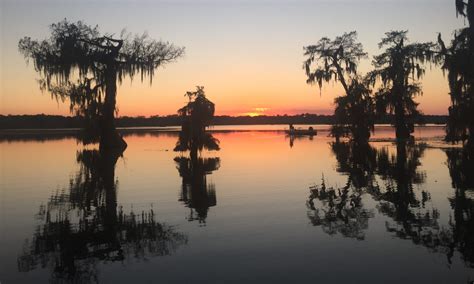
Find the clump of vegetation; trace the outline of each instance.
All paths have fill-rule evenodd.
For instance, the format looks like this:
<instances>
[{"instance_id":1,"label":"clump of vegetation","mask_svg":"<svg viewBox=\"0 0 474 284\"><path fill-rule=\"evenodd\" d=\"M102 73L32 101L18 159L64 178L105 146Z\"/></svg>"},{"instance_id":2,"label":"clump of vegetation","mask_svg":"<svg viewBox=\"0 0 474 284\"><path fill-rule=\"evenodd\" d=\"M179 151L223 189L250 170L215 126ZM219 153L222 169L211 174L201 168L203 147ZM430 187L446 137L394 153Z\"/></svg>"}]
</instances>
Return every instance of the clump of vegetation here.
<instances>
[{"instance_id":1,"label":"clump of vegetation","mask_svg":"<svg viewBox=\"0 0 474 284\"><path fill-rule=\"evenodd\" d=\"M50 26L52 36L45 40L33 40L29 37L25 37L19 41L19 49L26 59L33 59L35 70L41 75L40 84L41 89L49 92L57 99L64 101L69 99L71 112L85 117L89 120L92 131L99 138L101 148L126 148L126 143L118 134L115 127L114 118L116 107L117 82L121 83L124 78L132 79L139 74L142 81L148 76L151 85L155 69L166 64L174 61L184 54L184 48L176 47L170 43L151 39L146 34L133 36L123 33L118 38L111 34L104 34L100 32L97 26L90 26L80 21L74 23L64 20Z\"/></svg>"},{"instance_id":2,"label":"clump of vegetation","mask_svg":"<svg viewBox=\"0 0 474 284\"><path fill-rule=\"evenodd\" d=\"M219 141L206 131L206 128L209 127L214 116L215 109L215 105L205 97L204 87L198 85L195 92L189 91L184 95L188 97L189 101L184 107L178 110L178 114L180 115L182 122L182 129L180 133L179 138L174 151L190 151L192 157L197 155L197 151L200 151L204 149L213 150L219 150Z\"/></svg>"},{"instance_id":3,"label":"clump of vegetation","mask_svg":"<svg viewBox=\"0 0 474 284\"><path fill-rule=\"evenodd\" d=\"M469 148L474 148L474 50L474 0L469 0L465 1L461 0L456 0L456 13L467 19L467 27L457 30L451 42L451 45L447 47L439 35L438 41L441 51L442 69L447 71L450 91L451 105L449 108L449 117L446 130L446 140L451 142L466 141Z\"/></svg>"},{"instance_id":4,"label":"clump of vegetation","mask_svg":"<svg viewBox=\"0 0 474 284\"><path fill-rule=\"evenodd\" d=\"M357 142L367 142L374 127L374 104L371 95L371 91L366 80L357 73L358 64L361 59L367 57L367 53L364 52L362 44L357 41L357 33L353 31L337 37L333 40L325 37L321 39L317 44L304 47L304 54L307 58L303 65L306 72L308 85L317 83L321 91L324 82L338 81L344 89L345 95L335 99L336 108L335 113L335 124L332 129L332 135L337 138L348 136Z\"/></svg>"},{"instance_id":5,"label":"clump of vegetation","mask_svg":"<svg viewBox=\"0 0 474 284\"><path fill-rule=\"evenodd\" d=\"M386 47L385 51L379 55L375 56L373 62L375 69L368 74L372 85L380 81L381 86L375 95L376 107L377 113L383 115L387 113L394 114L395 118L394 125L396 129L396 135L397 139L406 139L410 137L414 130L415 121L421 118L421 114L417 107L419 105L414 100L415 96L422 94L421 84L417 81L422 78L425 73L423 64L428 61L435 61L434 43L408 43L407 31L392 31L386 33L386 35L379 44L379 48Z\"/></svg>"}]
</instances>

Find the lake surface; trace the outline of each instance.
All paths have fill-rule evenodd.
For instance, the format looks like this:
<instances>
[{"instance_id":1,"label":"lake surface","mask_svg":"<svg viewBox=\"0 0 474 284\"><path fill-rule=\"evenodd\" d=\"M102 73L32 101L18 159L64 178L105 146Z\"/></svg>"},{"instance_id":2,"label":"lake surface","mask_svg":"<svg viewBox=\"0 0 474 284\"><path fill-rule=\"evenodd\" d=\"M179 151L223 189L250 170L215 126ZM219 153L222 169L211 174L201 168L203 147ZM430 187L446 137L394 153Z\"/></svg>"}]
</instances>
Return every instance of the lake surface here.
<instances>
[{"instance_id":1,"label":"lake surface","mask_svg":"<svg viewBox=\"0 0 474 284\"><path fill-rule=\"evenodd\" d=\"M378 126L370 146L359 147L346 143L335 144L327 135L327 127L315 126L321 132L312 139L306 137L291 139L279 130L281 126L214 127L214 137L220 140L221 151L202 152L197 159L173 150L178 137L176 132L156 131L124 134L128 147L122 157L101 155L94 145L84 146L68 135L9 137L0 139L0 283L89 282L112 283L299 283L307 282L330 283L467 283L474 280L474 162L462 150L443 143L443 126L416 128L417 142L396 145L391 139L394 135L392 127Z\"/></svg>"}]
</instances>

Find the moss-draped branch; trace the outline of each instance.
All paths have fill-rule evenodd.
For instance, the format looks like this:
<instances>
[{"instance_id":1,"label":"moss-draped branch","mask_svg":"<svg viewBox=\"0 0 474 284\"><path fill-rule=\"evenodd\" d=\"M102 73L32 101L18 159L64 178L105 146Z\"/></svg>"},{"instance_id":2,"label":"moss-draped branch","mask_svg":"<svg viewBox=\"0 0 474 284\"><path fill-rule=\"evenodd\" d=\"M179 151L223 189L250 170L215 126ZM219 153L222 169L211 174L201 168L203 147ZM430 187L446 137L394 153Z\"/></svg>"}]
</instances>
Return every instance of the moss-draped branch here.
<instances>
[{"instance_id":1,"label":"moss-draped branch","mask_svg":"<svg viewBox=\"0 0 474 284\"><path fill-rule=\"evenodd\" d=\"M35 69L41 76L40 85L42 89L61 99L70 98L71 102L71 111L76 110L76 105L81 109L86 109L90 106L89 102L94 99L95 103L100 102L101 95L104 91L106 86L106 72L115 72L120 83L126 76L132 79L139 74L142 81L147 77L152 81L155 69L166 64L174 61L184 54L184 48L175 46L170 43L152 39L146 34L132 36L123 32L117 38L110 34L104 34L100 32L98 26L90 26L80 21L76 22L70 22L66 20L50 25L51 36L44 40L34 40L29 37L25 37L19 41L19 49L26 59L33 61Z\"/></svg>"}]
</instances>

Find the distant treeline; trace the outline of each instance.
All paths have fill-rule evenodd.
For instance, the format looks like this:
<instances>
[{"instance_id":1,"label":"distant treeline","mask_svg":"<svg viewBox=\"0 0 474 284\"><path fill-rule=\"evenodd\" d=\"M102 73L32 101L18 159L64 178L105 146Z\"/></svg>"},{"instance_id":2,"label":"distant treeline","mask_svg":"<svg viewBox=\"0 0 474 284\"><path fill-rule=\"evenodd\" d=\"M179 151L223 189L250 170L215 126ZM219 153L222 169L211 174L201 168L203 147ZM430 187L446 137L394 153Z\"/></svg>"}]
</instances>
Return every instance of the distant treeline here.
<instances>
[{"instance_id":1,"label":"distant treeline","mask_svg":"<svg viewBox=\"0 0 474 284\"><path fill-rule=\"evenodd\" d=\"M82 128L84 124L84 118L77 116L71 117L67 116L49 115L39 114L41 115L0 115L0 129L46 129L69 128ZM302 114L300 115L291 115L259 116L254 117L246 116L215 116L213 120L213 125L247 125L270 124L333 124L335 118L331 115ZM132 117L120 117L116 119L116 127L142 127L165 126L177 126L181 125L181 118L177 115L168 115L170 116ZM445 124L447 120L447 116L441 115L424 115L423 122L427 124ZM393 122L392 116L387 116L377 120L377 124L388 124Z\"/></svg>"}]
</instances>

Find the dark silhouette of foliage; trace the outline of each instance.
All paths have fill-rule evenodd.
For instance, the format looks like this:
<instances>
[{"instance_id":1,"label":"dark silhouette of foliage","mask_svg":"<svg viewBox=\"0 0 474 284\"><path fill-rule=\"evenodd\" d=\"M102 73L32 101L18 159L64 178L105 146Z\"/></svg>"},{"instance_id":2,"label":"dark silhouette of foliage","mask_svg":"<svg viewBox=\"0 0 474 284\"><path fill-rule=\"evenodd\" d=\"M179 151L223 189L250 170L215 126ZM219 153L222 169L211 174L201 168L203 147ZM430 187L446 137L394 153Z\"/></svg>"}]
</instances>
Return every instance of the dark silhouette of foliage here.
<instances>
[{"instance_id":1,"label":"dark silhouette of foliage","mask_svg":"<svg viewBox=\"0 0 474 284\"><path fill-rule=\"evenodd\" d=\"M275 124L287 125L291 123L295 125L322 124L333 124L334 119L332 115L319 115L304 113L306 114L292 115L258 116L253 117L247 116L214 116L211 124L216 125L277 125ZM80 128L83 124L83 118L75 116L73 117L50 115L0 115L0 130L13 129L28 129L29 132L31 129ZM168 115L166 116L152 116L148 117L140 116L133 117L123 116L116 119L116 127L145 127L168 126L181 126L182 120L180 116L176 115ZM445 124L447 120L447 116L441 115L427 115L422 118L426 123L439 124ZM390 122L391 116L377 118L376 123L385 124Z\"/></svg>"},{"instance_id":2,"label":"dark silhouette of foliage","mask_svg":"<svg viewBox=\"0 0 474 284\"><path fill-rule=\"evenodd\" d=\"M440 48L442 67L448 74L448 81L450 90L451 104L449 108L449 117L446 130L446 140L452 142L463 141L467 140L467 144L470 148L474 148L474 137L473 139L474 128L474 91L474 1L470 0L465 1L461 0L456 0L456 11L458 16L460 15L468 19L468 26L456 31L450 46L447 48L440 35L438 37L438 43Z\"/></svg>"},{"instance_id":3,"label":"dark silhouette of foliage","mask_svg":"<svg viewBox=\"0 0 474 284\"><path fill-rule=\"evenodd\" d=\"M200 224L205 225L207 216L208 208L216 205L216 196L214 184L207 184L206 176L221 167L219 158L203 158L199 155L203 149L212 150L220 150L219 141L206 131L206 128L210 126L215 113L215 105L205 97L204 87L198 85L195 92L187 91L185 95L190 100L184 107L178 110L178 113L181 118L182 127L174 151L178 151L182 152L189 151L189 158L181 156L175 159L179 173L182 178L181 201L192 210L188 219L190 221L198 220Z\"/></svg>"},{"instance_id":4,"label":"dark silhouette of foliage","mask_svg":"<svg viewBox=\"0 0 474 284\"><path fill-rule=\"evenodd\" d=\"M371 95L372 91L368 88L366 83L358 81L361 79L355 79L349 86L349 90L350 96L341 96L335 99L336 108L334 113L335 119L335 123L332 128L332 135L337 138L346 136L350 133L353 140L358 143L365 143L370 137L370 132L374 130L375 116L374 118L375 108Z\"/></svg>"},{"instance_id":5,"label":"dark silhouette of foliage","mask_svg":"<svg viewBox=\"0 0 474 284\"><path fill-rule=\"evenodd\" d=\"M423 77L425 71L423 64L426 62L436 61L435 45L432 43L414 43L408 44L407 31L393 31L385 33L385 36L379 44L379 48L386 48L384 52L374 57L373 64L375 69L367 75L373 86L380 80L382 84L380 88L375 94L376 106L376 110L378 114L384 114L388 112L395 115L395 119L394 123L396 130L396 135L397 139L408 139L413 132L416 120L420 118L421 114L417 108L418 104L414 101L414 97L422 93L421 86L418 80Z\"/></svg>"},{"instance_id":6,"label":"dark silhouette of foliage","mask_svg":"<svg viewBox=\"0 0 474 284\"><path fill-rule=\"evenodd\" d=\"M123 33L118 38L111 34L102 34L97 27L87 25L80 21L73 23L64 20L51 25L51 38L41 41L33 40L29 37L25 37L19 41L19 49L26 59L33 59L35 70L41 75L40 84L41 89L50 92L52 96L62 101L69 99L71 112L83 116L88 119L88 133L93 133L90 138L100 137L101 147L125 149L126 145L125 141L115 131L114 116L116 109L116 101L117 83L128 77L132 79L139 74L142 81L148 75L151 84L155 68L174 61L183 54L184 49L176 47L169 43L150 39L146 34L132 37Z\"/></svg>"},{"instance_id":7,"label":"dark silhouette of foliage","mask_svg":"<svg viewBox=\"0 0 474 284\"><path fill-rule=\"evenodd\" d=\"M325 37L321 39L317 44L304 47L304 54L307 58L304 64L308 84L313 84L317 83L321 91L323 82L329 82L333 80L340 82L346 94L336 99L335 122L332 133L338 140L340 137L349 136L356 141L360 142L364 142L369 139L371 129L373 132L374 120L373 116L374 110L373 102L370 95L371 91L366 81L357 74L357 66L360 60L367 57L367 53L363 52L363 47L361 43L357 42L357 33L354 31L337 37L333 40Z\"/></svg>"},{"instance_id":8,"label":"dark silhouette of foliage","mask_svg":"<svg viewBox=\"0 0 474 284\"><path fill-rule=\"evenodd\" d=\"M210 150L219 150L219 141L210 134L206 132L206 127L210 126L212 120L214 116L215 108L214 104L206 98L204 91L204 87L198 86L195 92L188 92L184 95L189 98L189 102L182 108L177 111L182 120L182 129L179 136L179 139L174 150L183 152L188 150L191 152L191 156L197 156L197 151L200 151L204 148Z\"/></svg>"},{"instance_id":9,"label":"dark silhouette of foliage","mask_svg":"<svg viewBox=\"0 0 474 284\"><path fill-rule=\"evenodd\" d=\"M72 178L67 189L59 190L53 194L47 204L41 206L37 217L42 221L33 235L31 242L26 241L23 253L18 257L18 267L20 271L30 271L39 267L43 268L50 267L52 271L52 282L59 282L64 281L76 283L85 283L98 282L98 274L97 263L104 262L122 261L133 258L146 259L150 256L170 255L180 246L187 243L187 237L181 233L176 232L173 227L156 221L156 216L153 209L136 214L132 211L128 214L123 211L122 207L117 207L117 190L118 182L115 178L115 165L120 154L116 152L91 150L83 150L77 154L77 161L81 166L76 176Z\"/></svg>"}]
</instances>

